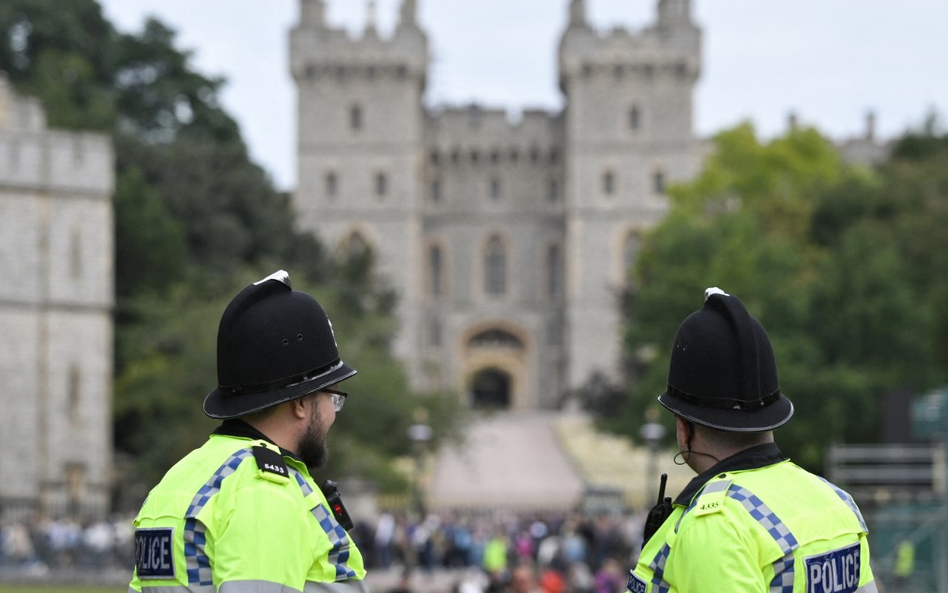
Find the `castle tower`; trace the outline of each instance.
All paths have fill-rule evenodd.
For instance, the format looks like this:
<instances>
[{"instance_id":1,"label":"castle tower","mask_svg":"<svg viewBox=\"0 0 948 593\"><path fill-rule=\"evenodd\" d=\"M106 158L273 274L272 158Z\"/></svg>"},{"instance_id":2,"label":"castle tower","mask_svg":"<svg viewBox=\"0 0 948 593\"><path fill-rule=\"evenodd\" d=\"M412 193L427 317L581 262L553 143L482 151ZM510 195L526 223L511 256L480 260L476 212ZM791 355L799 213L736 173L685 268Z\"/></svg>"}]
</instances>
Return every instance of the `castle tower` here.
<instances>
[{"instance_id":1,"label":"castle tower","mask_svg":"<svg viewBox=\"0 0 948 593\"><path fill-rule=\"evenodd\" d=\"M570 387L580 387L596 372L614 378L620 356L618 297L629 267L636 258L639 232L657 223L668 209L665 189L670 182L688 179L698 171L700 155L692 124L694 86L700 71L700 32L691 19L690 0L658 0L658 21L636 34L619 28L602 35L586 23L584 0L570 0L570 24L562 36L559 51L560 85L566 99L564 118L566 177L567 310L566 316Z\"/></svg>"},{"instance_id":2,"label":"castle tower","mask_svg":"<svg viewBox=\"0 0 948 593\"><path fill-rule=\"evenodd\" d=\"M37 100L16 95L4 75L0 72L0 279L0 410L0 433L3 437L4 453L0 458L0 509L7 517L38 510L54 516L102 517L108 510L112 464L111 395L113 348L112 322L114 262L112 194L114 174L111 140L103 134L69 132L48 129L42 107Z\"/></svg>"},{"instance_id":3,"label":"castle tower","mask_svg":"<svg viewBox=\"0 0 948 593\"><path fill-rule=\"evenodd\" d=\"M391 38L382 39L375 28L371 7L367 26L360 38L351 38L345 30L330 28L325 19L325 3L321 0L301 0L300 21L290 33L290 67L298 89L298 186L292 200L300 227L315 232L330 249L356 250L366 245L376 253L380 272L398 293L400 330L394 345L395 354L412 365L417 331L420 243L419 189L422 147L423 115L422 100L428 63L427 38L417 24L414 0L403 0L399 21Z\"/></svg>"}]
</instances>

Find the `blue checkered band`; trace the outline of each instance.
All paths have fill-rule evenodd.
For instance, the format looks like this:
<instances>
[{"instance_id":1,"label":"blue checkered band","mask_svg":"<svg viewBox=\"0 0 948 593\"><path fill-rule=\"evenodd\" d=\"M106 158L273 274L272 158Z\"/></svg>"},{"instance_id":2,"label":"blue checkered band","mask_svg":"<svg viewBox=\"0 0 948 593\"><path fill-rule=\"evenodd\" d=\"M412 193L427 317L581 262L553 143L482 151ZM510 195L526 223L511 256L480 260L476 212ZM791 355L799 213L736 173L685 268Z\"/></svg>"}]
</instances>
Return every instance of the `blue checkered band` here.
<instances>
[{"instance_id":1,"label":"blue checkered band","mask_svg":"<svg viewBox=\"0 0 948 593\"><path fill-rule=\"evenodd\" d=\"M221 484L225 478L233 474L244 458L252 455L252 450L248 448L235 452L228 458L199 490L192 500L185 514L185 525L183 536L185 545L184 550L189 583L202 586L213 585L210 561L205 552L206 536L204 524L198 520L197 516L210 499L220 491Z\"/></svg>"},{"instance_id":2,"label":"blue checkered band","mask_svg":"<svg viewBox=\"0 0 948 593\"><path fill-rule=\"evenodd\" d=\"M355 571L347 565L349 557L350 540L347 533L324 505L319 504L310 511L328 537L332 547L328 555L328 560L335 568L335 580L340 581L356 577ZM305 498L314 492L313 488L301 473L289 465L290 476L295 479Z\"/></svg>"},{"instance_id":3,"label":"blue checkered band","mask_svg":"<svg viewBox=\"0 0 948 593\"><path fill-rule=\"evenodd\" d=\"M299 486L303 494L304 498L307 497L313 493L313 489L301 474L293 468L291 466L289 469L291 474L295 479Z\"/></svg>"},{"instance_id":4,"label":"blue checkered band","mask_svg":"<svg viewBox=\"0 0 948 593\"><path fill-rule=\"evenodd\" d=\"M764 527L785 554L783 558L773 563L774 577L771 582L770 589L771 593L793 593L794 572L793 551L799 547L799 543L780 518L756 496L745 488L734 485L728 492L728 496L740 502L752 517Z\"/></svg>"},{"instance_id":5,"label":"blue checkered band","mask_svg":"<svg viewBox=\"0 0 948 593\"><path fill-rule=\"evenodd\" d=\"M666 542L651 563L650 568L653 573L652 579L653 593L668 593L672 586L664 580L664 571L666 562L670 552L670 548Z\"/></svg>"},{"instance_id":6,"label":"blue checkered band","mask_svg":"<svg viewBox=\"0 0 948 593\"><path fill-rule=\"evenodd\" d=\"M335 568L336 574L334 580L338 581L355 578L355 571L348 567L350 540L345 530L334 518L324 505L318 504L311 512L330 540L332 547L328 555L328 560Z\"/></svg>"},{"instance_id":7,"label":"blue checkered band","mask_svg":"<svg viewBox=\"0 0 948 593\"><path fill-rule=\"evenodd\" d=\"M824 478L820 476L817 476L824 482L833 489L837 496L847 504L856 516L864 533L868 533L867 525L861 513L851 496L846 492Z\"/></svg>"}]
</instances>

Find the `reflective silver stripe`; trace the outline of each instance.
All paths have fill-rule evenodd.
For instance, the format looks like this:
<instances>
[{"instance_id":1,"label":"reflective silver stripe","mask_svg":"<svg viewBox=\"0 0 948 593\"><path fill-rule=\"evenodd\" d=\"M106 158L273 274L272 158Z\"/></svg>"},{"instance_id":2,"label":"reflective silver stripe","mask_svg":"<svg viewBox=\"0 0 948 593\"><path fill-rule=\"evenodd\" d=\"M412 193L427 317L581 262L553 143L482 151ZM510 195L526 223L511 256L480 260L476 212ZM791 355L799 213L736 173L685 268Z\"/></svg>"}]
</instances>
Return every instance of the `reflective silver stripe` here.
<instances>
[{"instance_id":1,"label":"reflective silver stripe","mask_svg":"<svg viewBox=\"0 0 948 593\"><path fill-rule=\"evenodd\" d=\"M350 580L331 582L317 582L307 581L304 588L304 593L369 593L369 589L363 580L350 579Z\"/></svg>"},{"instance_id":2,"label":"reflective silver stripe","mask_svg":"<svg viewBox=\"0 0 948 593\"><path fill-rule=\"evenodd\" d=\"M259 580L236 580L222 583L219 589L219 593L301 593L299 590L276 582Z\"/></svg>"},{"instance_id":3,"label":"reflective silver stripe","mask_svg":"<svg viewBox=\"0 0 948 593\"><path fill-rule=\"evenodd\" d=\"M846 492L831 482L820 476L816 476L829 486L836 494L850 509L855 515L864 533L868 533L867 525L853 498Z\"/></svg>"},{"instance_id":4,"label":"reflective silver stripe","mask_svg":"<svg viewBox=\"0 0 948 593\"><path fill-rule=\"evenodd\" d=\"M179 585L170 585L151 586L142 584L142 593L216 593L214 585L193 585L189 586ZM130 587L128 593L139 593Z\"/></svg>"},{"instance_id":5,"label":"reflective silver stripe","mask_svg":"<svg viewBox=\"0 0 948 593\"><path fill-rule=\"evenodd\" d=\"M874 580L860 587L856 591L856 593L878 593L878 589Z\"/></svg>"}]
</instances>

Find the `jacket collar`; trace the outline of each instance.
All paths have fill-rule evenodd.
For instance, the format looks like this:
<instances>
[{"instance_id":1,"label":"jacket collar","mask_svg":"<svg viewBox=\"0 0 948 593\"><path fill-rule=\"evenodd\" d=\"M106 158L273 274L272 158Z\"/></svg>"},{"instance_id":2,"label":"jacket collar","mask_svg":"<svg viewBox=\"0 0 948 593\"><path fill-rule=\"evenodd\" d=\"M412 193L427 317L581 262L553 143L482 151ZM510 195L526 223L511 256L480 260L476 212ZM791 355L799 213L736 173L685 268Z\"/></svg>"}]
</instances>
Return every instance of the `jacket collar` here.
<instances>
[{"instance_id":1,"label":"jacket collar","mask_svg":"<svg viewBox=\"0 0 948 593\"><path fill-rule=\"evenodd\" d=\"M244 421L238 418L224 420L212 433L217 435L251 439L252 440L262 440L277 446L272 440L256 428ZM302 462L298 455L291 451L279 447L281 454L298 461Z\"/></svg>"},{"instance_id":2,"label":"jacket collar","mask_svg":"<svg viewBox=\"0 0 948 593\"><path fill-rule=\"evenodd\" d=\"M693 478L677 497L674 502L675 505L688 506L696 495L705 485L709 481L717 475L732 471L759 469L788 459L779 449L775 443L767 443L752 447L722 460L709 469Z\"/></svg>"}]
</instances>

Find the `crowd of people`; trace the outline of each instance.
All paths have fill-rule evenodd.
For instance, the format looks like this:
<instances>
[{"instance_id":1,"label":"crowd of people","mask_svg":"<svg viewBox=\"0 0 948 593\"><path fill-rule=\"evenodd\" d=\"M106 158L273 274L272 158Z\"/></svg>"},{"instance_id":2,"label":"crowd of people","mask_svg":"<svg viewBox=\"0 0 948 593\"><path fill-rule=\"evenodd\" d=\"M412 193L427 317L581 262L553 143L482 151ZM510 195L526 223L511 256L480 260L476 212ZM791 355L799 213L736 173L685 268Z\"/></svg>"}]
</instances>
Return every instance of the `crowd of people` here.
<instances>
[{"instance_id":1,"label":"crowd of people","mask_svg":"<svg viewBox=\"0 0 948 593\"><path fill-rule=\"evenodd\" d=\"M368 568L387 569L393 566L405 567L405 577L392 593L411 591L409 583L423 581L426 574L441 570L456 570L452 589L458 593L621 593L626 587L628 571L637 558L642 542L643 514L608 513L590 514L492 515L428 515L423 521L413 522L397 515L382 513L374 527L357 526L353 535L364 554ZM416 579L410 580L408 570L414 570Z\"/></svg>"},{"instance_id":2,"label":"crowd of people","mask_svg":"<svg viewBox=\"0 0 948 593\"><path fill-rule=\"evenodd\" d=\"M452 574L453 589L458 593L621 593L625 588L627 572L641 547L642 516L638 514L540 514L536 515L428 514L422 521L398 512L382 512L375 521L357 522L350 535L363 552L368 569L399 573L406 577L390 590L404 592L434 573ZM0 524L0 566L5 574L40 577L64 570L96 572L102 575L111 570L124 575L133 563L133 527L131 518L125 516L82 523L74 520L45 518Z\"/></svg>"},{"instance_id":3,"label":"crowd of people","mask_svg":"<svg viewBox=\"0 0 948 593\"><path fill-rule=\"evenodd\" d=\"M25 520L10 521L0 524L0 565L6 574L29 576L41 576L57 570L86 570L90 571L127 570L133 554L133 525L130 517L123 516L83 522L68 518L53 518L43 517Z\"/></svg>"}]
</instances>

